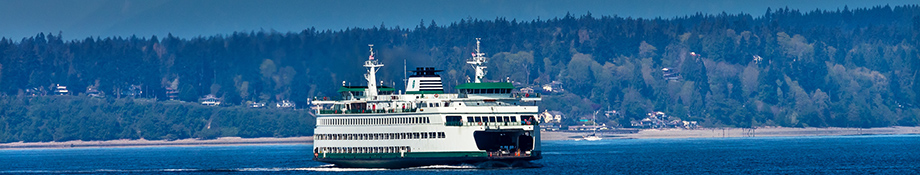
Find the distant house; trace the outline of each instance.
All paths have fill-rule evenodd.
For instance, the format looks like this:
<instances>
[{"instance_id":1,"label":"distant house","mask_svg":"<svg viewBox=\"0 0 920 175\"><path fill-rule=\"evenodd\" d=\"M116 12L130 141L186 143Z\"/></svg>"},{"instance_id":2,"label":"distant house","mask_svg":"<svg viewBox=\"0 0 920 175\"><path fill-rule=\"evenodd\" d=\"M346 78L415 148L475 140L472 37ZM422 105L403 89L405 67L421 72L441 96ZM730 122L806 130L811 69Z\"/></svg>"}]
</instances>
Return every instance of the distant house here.
<instances>
[{"instance_id":1,"label":"distant house","mask_svg":"<svg viewBox=\"0 0 920 175\"><path fill-rule=\"evenodd\" d=\"M613 118L619 116L620 116L620 115L619 111L613 110L609 110L611 111L604 111L605 116L608 118Z\"/></svg>"},{"instance_id":2,"label":"distant house","mask_svg":"<svg viewBox=\"0 0 920 175\"><path fill-rule=\"evenodd\" d=\"M668 68L663 68L662 71L662 78L665 80L677 80L680 78L679 73L678 73L672 69Z\"/></svg>"},{"instance_id":3,"label":"distant house","mask_svg":"<svg viewBox=\"0 0 920 175\"><path fill-rule=\"evenodd\" d=\"M648 113L647 115L648 117L638 121L632 121L630 125L634 127L645 128L683 128L690 129L698 127L697 121L684 121L680 119L676 118L672 118L671 116L667 115L663 112L658 111L656 112Z\"/></svg>"},{"instance_id":4,"label":"distant house","mask_svg":"<svg viewBox=\"0 0 920 175\"><path fill-rule=\"evenodd\" d=\"M170 100L176 100L178 99L178 95L179 93L175 88L167 87L166 90L166 95L169 101Z\"/></svg>"},{"instance_id":5,"label":"distant house","mask_svg":"<svg viewBox=\"0 0 920 175\"><path fill-rule=\"evenodd\" d=\"M100 98L104 97L104 94L100 91L94 86L88 86L86 92L87 96L95 98Z\"/></svg>"},{"instance_id":6,"label":"distant house","mask_svg":"<svg viewBox=\"0 0 920 175\"><path fill-rule=\"evenodd\" d=\"M531 94L535 93L534 92L533 88L527 87L522 88L520 89L520 93Z\"/></svg>"},{"instance_id":7,"label":"distant house","mask_svg":"<svg viewBox=\"0 0 920 175\"><path fill-rule=\"evenodd\" d=\"M562 86L562 83L558 81L552 81L551 83L545 84L542 86L542 90L546 93L552 93L563 92L564 90Z\"/></svg>"},{"instance_id":8,"label":"distant house","mask_svg":"<svg viewBox=\"0 0 920 175\"><path fill-rule=\"evenodd\" d=\"M54 91L55 95L69 95L70 93L66 86L63 86L59 84L57 84Z\"/></svg>"},{"instance_id":9,"label":"distant house","mask_svg":"<svg viewBox=\"0 0 920 175\"><path fill-rule=\"evenodd\" d=\"M564 116L563 115L560 111L551 111L545 110L544 112L539 114L537 120L542 123L560 123Z\"/></svg>"},{"instance_id":10,"label":"distant house","mask_svg":"<svg viewBox=\"0 0 920 175\"><path fill-rule=\"evenodd\" d=\"M142 97L143 93L141 85L130 85L122 89L120 96L126 97L137 98Z\"/></svg>"},{"instance_id":11,"label":"distant house","mask_svg":"<svg viewBox=\"0 0 920 175\"><path fill-rule=\"evenodd\" d=\"M43 96L47 94L47 90L43 87L34 87L25 90L26 95L33 96L31 97L39 96Z\"/></svg>"},{"instance_id":12,"label":"distant house","mask_svg":"<svg viewBox=\"0 0 920 175\"><path fill-rule=\"evenodd\" d=\"M202 97L201 103L202 105L211 106L219 106L221 103L220 99L215 96L211 94L208 95L206 95L203 99Z\"/></svg>"},{"instance_id":13,"label":"distant house","mask_svg":"<svg viewBox=\"0 0 920 175\"><path fill-rule=\"evenodd\" d=\"M266 104L265 103L257 102L247 102L249 107L252 108L262 108L266 106Z\"/></svg>"},{"instance_id":14,"label":"distant house","mask_svg":"<svg viewBox=\"0 0 920 175\"><path fill-rule=\"evenodd\" d=\"M279 108L294 108L295 106L296 105L292 102L288 100L282 100L281 102L277 103L276 102L276 107Z\"/></svg>"}]
</instances>

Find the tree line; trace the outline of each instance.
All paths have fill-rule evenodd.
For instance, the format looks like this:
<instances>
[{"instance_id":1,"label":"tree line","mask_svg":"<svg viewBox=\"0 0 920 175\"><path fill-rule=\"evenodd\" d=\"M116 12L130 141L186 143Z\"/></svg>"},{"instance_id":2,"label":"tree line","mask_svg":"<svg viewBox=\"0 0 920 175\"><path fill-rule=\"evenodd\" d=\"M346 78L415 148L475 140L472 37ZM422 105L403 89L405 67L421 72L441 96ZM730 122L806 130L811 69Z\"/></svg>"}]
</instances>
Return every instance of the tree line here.
<instances>
[{"instance_id":1,"label":"tree line","mask_svg":"<svg viewBox=\"0 0 920 175\"><path fill-rule=\"evenodd\" d=\"M759 127L764 126L870 127L903 125L916 126L920 120L920 84L920 55L916 48L920 43L920 5L850 9L802 11L787 8L767 9L763 15L739 14L696 14L679 17L646 19L614 16L572 15L542 20L521 21L499 17L493 20L465 19L444 25L424 20L410 28L384 26L338 30L307 29L297 32L254 31L192 38L178 38L170 35L145 37L89 37L79 40L63 41L60 34L41 34L19 40L0 38L0 93L19 98L30 96L29 89L47 89L58 84L67 85L77 96L90 86L107 93L105 98L124 99L117 93L132 85L142 86L143 98L158 101L167 99L167 88L177 89L178 100L193 102L206 95L215 95L227 104L242 105L248 102L274 102L289 100L303 107L312 97L335 96L340 85L363 85L361 62L368 57L367 44L374 44L379 58L386 66L377 74L384 84L403 89L404 67L428 66L442 68L446 89L467 81L473 70L463 62L475 48L475 38L483 38L483 50L492 58L487 79L496 80L510 79L524 86L537 86L555 81L562 82L565 92L545 95L542 109L559 110L569 116L568 124L576 124L577 118L592 114L596 110L619 110L622 115L610 118L599 118L599 122L622 126L645 117L647 112L662 111L681 119L701 121L703 126ZM674 69L681 77L677 80L663 80L662 68Z\"/></svg>"},{"instance_id":2,"label":"tree line","mask_svg":"<svg viewBox=\"0 0 920 175\"><path fill-rule=\"evenodd\" d=\"M24 141L29 142L67 141L74 140L107 140L128 139L169 140L192 138L211 139L219 137L237 136L246 138L265 137L287 137L312 135L315 120L305 111L297 110L258 109L242 107L213 107L178 101L165 101L159 102L150 100L125 98L119 99L104 99L81 96L47 96L24 98L2 95L0 101L0 143Z\"/></svg>"}]
</instances>

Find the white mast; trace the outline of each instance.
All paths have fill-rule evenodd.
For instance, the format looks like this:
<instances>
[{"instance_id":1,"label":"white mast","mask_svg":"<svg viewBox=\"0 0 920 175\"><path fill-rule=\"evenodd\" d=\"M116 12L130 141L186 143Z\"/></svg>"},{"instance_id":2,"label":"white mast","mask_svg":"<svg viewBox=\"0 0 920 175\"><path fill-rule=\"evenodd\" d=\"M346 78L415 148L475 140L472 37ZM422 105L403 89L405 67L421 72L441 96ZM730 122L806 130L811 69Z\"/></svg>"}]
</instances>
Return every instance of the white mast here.
<instances>
[{"instance_id":1,"label":"white mast","mask_svg":"<svg viewBox=\"0 0 920 175\"><path fill-rule=\"evenodd\" d=\"M365 73L365 77L368 83L368 87L365 91L365 96L367 97L376 96L378 93L377 86L376 73L379 69L377 68L385 65L381 64L380 64L374 59L373 44L369 44L370 50L370 54L369 59L365 62L364 67L368 68L368 71L366 75Z\"/></svg>"},{"instance_id":2,"label":"white mast","mask_svg":"<svg viewBox=\"0 0 920 175\"><path fill-rule=\"evenodd\" d=\"M472 59L468 60L467 59L467 63L472 65L475 71L475 79L474 83L481 83L482 79L483 79L486 72L485 70L486 66L482 64L487 62L486 58L482 56L485 54L480 52L480 39L482 38L476 38L476 52L472 54Z\"/></svg>"},{"instance_id":3,"label":"white mast","mask_svg":"<svg viewBox=\"0 0 920 175\"><path fill-rule=\"evenodd\" d=\"M406 59L404 56L404 70L403 68L404 78L402 80L404 81L403 84L406 85L408 84L407 73L408 72ZM404 87L402 88L404 89L408 89L408 86ZM396 87L394 84L394 88Z\"/></svg>"}]
</instances>

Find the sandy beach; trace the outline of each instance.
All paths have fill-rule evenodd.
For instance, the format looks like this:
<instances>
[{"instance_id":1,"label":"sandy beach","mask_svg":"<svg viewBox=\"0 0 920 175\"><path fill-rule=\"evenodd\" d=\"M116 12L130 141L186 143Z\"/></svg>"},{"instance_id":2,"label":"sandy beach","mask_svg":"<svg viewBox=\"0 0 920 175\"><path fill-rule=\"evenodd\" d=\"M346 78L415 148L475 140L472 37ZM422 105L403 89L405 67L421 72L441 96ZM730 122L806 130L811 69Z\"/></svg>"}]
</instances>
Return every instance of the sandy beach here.
<instances>
[{"instance_id":1,"label":"sandy beach","mask_svg":"<svg viewBox=\"0 0 920 175\"><path fill-rule=\"evenodd\" d=\"M873 128L791 128L782 127L768 127L756 129L728 128L674 129L623 129L598 132L600 136L606 139L638 139L661 138L718 138L741 137L781 137L804 136L830 136L853 135L889 135L920 134L920 127L895 127ZM169 141L163 140L125 140L91 141L43 142L17 142L0 144L0 149L39 149L105 147L123 147L202 146L239 145L261 145L284 144L312 144L313 138L309 136L301 137L273 138L274 137L257 138L224 137L210 140L186 139ZM573 140L587 134L587 132L563 131L541 131L541 140Z\"/></svg>"}]
</instances>

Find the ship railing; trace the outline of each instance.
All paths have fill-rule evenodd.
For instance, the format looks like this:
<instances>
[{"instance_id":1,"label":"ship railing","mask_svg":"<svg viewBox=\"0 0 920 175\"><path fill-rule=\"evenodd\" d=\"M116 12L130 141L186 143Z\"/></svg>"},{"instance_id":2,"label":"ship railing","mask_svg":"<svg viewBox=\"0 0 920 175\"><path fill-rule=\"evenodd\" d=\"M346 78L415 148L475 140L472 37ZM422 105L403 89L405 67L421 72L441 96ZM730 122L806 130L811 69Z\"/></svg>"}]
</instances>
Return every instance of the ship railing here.
<instances>
[{"instance_id":1,"label":"ship railing","mask_svg":"<svg viewBox=\"0 0 920 175\"><path fill-rule=\"evenodd\" d=\"M525 121L520 121L514 122L508 121L510 122L468 122L462 123L468 126L515 126L532 125L536 125L536 123L527 122Z\"/></svg>"},{"instance_id":2,"label":"ship railing","mask_svg":"<svg viewBox=\"0 0 920 175\"><path fill-rule=\"evenodd\" d=\"M463 126L463 122L457 121L447 121L449 122L445 122L445 126Z\"/></svg>"},{"instance_id":3,"label":"ship railing","mask_svg":"<svg viewBox=\"0 0 920 175\"><path fill-rule=\"evenodd\" d=\"M541 97L541 94L539 93L513 93L512 96L514 98L537 98Z\"/></svg>"},{"instance_id":4,"label":"ship railing","mask_svg":"<svg viewBox=\"0 0 920 175\"><path fill-rule=\"evenodd\" d=\"M370 109L366 110L339 110L331 109L319 110L320 114L351 114L372 113L402 113L415 112L419 109L417 108L408 108L404 109L380 109L374 110Z\"/></svg>"}]
</instances>

